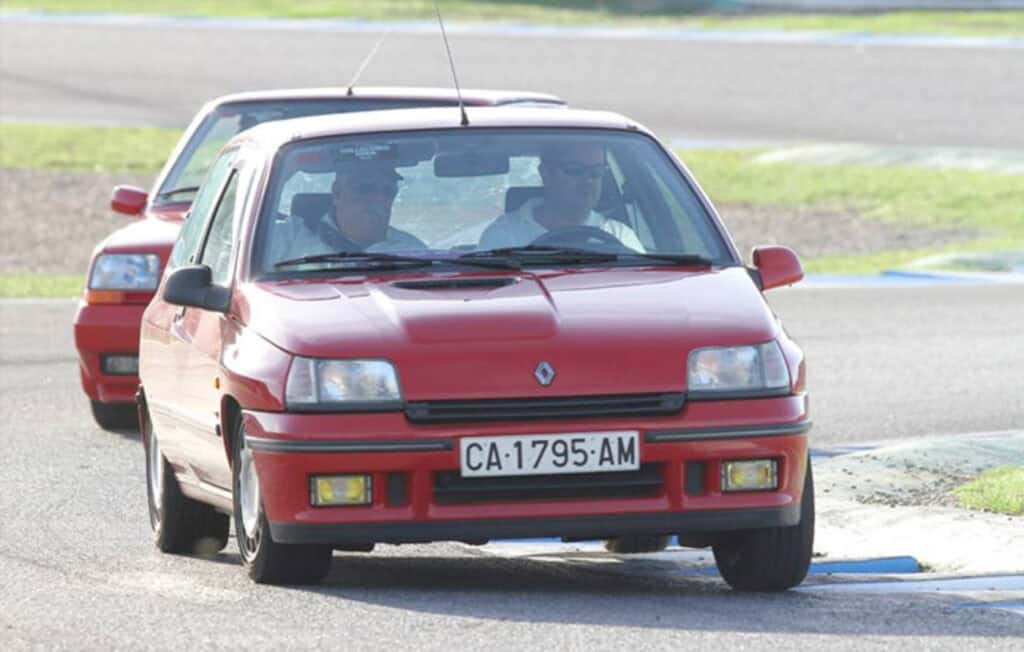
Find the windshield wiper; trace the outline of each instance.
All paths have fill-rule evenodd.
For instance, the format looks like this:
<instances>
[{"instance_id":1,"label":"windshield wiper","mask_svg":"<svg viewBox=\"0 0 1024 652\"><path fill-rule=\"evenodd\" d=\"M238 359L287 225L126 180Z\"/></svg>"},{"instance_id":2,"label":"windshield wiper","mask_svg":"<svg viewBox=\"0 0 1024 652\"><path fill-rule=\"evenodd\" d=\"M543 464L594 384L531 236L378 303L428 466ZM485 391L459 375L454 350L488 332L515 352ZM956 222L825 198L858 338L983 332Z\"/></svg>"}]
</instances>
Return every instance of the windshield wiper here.
<instances>
[{"instance_id":1,"label":"windshield wiper","mask_svg":"<svg viewBox=\"0 0 1024 652\"><path fill-rule=\"evenodd\" d=\"M635 251L607 252L568 247L537 245L516 246L471 252L458 257L462 259L476 259L496 257L514 257L525 262L594 263L623 261L633 258L664 262L680 265L692 265L710 267L714 262L708 258L694 254L652 253Z\"/></svg>"},{"instance_id":2,"label":"windshield wiper","mask_svg":"<svg viewBox=\"0 0 1024 652\"><path fill-rule=\"evenodd\" d=\"M464 261L486 259L516 258L523 262L565 263L610 262L618 260L618 254L571 247L536 245L526 245L522 246L498 248L471 252L461 255L456 259Z\"/></svg>"},{"instance_id":3,"label":"windshield wiper","mask_svg":"<svg viewBox=\"0 0 1024 652\"><path fill-rule=\"evenodd\" d=\"M340 251L322 254L309 255L282 261L275 263L275 268L280 268L297 265L305 264L335 262L374 264L378 263L407 264L414 266L424 266L431 265L434 261L430 259L384 253L372 253L357 251Z\"/></svg>"},{"instance_id":4,"label":"windshield wiper","mask_svg":"<svg viewBox=\"0 0 1024 652\"><path fill-rule=\"evenodd\" d=\"M160 192L157 196L161 199L165 199L175 195L189 192L194 193L199 190L199 186L185 186L181 187L175 188L169 190Z\"/></svg>"},{"instance_id":5,"label":"windshield wiper","mask_svg":"<svg viewBox=\"0 0 1024 652\"><path fill-rule=\"evenodd\" d=\"M511 261L489 260L463 260L461 256L456 258L435 256L418 257L380 252L341 251L329 253L312 255L282 261L275 264L275 268L279 268L303 264L327 262L360 263L372 264L375 268L381 263L414 267L431 265L435 263L450 263L470 265L492 269L519 269L519 265ZM346 266L345 269L360 269L360 266Z\"/></svg>"}]
</instances>

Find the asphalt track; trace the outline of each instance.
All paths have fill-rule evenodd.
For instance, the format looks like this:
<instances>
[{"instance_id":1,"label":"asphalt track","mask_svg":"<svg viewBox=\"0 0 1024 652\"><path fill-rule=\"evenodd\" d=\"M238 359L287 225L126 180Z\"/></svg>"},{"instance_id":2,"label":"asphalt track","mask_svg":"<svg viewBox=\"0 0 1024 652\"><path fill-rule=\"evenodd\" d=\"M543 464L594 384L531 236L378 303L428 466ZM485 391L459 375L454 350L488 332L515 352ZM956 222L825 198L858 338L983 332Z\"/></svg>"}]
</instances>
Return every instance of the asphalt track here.
<instances>
[{"instance_id":1,"label":"asphalt track","mask_svg":"<svg viewBox=\"0 0 1024 652\"><path fill-rule=\"evenodd\" d=\"M582 563L552 563L542 558L505 557L454 544L384 547L369 555L338 554L327 582L311 589L256 587L241 573L234 542L212 560L159 555L151 545L145 503L143 454L136 433L106 433L93 426L78 381L70 329L73 301L0 301L0 423L0 643L3 650L67 647L82 649L191 648L200 640L204 648L489 649L831 649L1016 650L1024 637L1024 620L1018 612L984 608L964 595L937 592L889 593L865 584L827 591L839 579L817 574L799 591L781 595L745 595L729 592L721 580L708 574L668 572L649 562L602 557ZM1006 428L1020 414L1019 387L1010 386L1023 362L1024 351L1009 348L1023 318L1019 286L941 286L932 288L795 290L776 292L773 302L809 352L817 422L814 443L887 435L872 424L898 423L906 436L959 429L961 421L935 418L933 411L985 428ZM959 340L971 340L973 355L952 352ZM965 369L973 356L990 362Z\"/></svg>"},{"instance_id":2,"label":"asphalt track","mask_svg":"<svg viewBox=\"0 0 1024 652\"><path fill-rule=\"evenodd\" d=\"M506 32L457 31L452 44L464 86L520 88L553 92L578 106L608 108L636 118L666 138L718 142L840 141L888 144L1024 149L1024 49L1004 47L950 47L934 41L897 43L872 38L805 41L714 39L659 39L646 35L610 37L511 29ZM298 29L263 23L237 30L195 21L182 23L134 19L113 25L28 21L7 15L0 24L0 114L6 119L155 124L181 127L205 99L235 90L345 84L384 28L362 24L349 29ZM450 85L450 75L440 38L419 28L392 33L363 78L365 84Z\"/></svg>"}]
</instances>

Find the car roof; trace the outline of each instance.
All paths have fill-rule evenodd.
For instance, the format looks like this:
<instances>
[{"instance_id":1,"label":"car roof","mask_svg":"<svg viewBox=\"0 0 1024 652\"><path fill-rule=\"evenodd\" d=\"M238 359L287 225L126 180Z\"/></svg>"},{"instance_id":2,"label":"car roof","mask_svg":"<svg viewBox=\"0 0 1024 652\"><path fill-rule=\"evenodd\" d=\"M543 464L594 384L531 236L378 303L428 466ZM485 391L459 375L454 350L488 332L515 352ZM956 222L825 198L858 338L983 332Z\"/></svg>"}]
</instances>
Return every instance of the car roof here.
<instances>
[{"instance_id":1,"label":"car roof","mask_svg":"<svg viewBox=\"0 0 1024 652\"><path fill-rule=\"evenodd\" d=\"M461 126L461 114L457 107L434 107L324 115L269 122L258 125L237 135L229 144L250 143L265 151L272 151L287 143L298 140L345 135L441 129L520 128L552 128L629 130L650 134L648 130L632 120L614 112L571 109L553 111L541 108L479 107L466 107L469 126Z\"/></svg>"},{"instance_id":2,"label":"car roof","mask_svg":"<svg viewBox=\"0 0 1024 652\"><path fill-rule=\"evenodd\" d=\"M400 100L447 102L457 102L459 96L453 88L425 87L354 87L351 92L345 87L282 89L244 92L226 95L211 100L207 106L211 108L230 103L267 101L333 99ZM461 89L464 104L479 106L497 106L513 104L528 104L564 106L566 102L555 95L525 91L504 90Z\"/></svg>"}]
</instances>

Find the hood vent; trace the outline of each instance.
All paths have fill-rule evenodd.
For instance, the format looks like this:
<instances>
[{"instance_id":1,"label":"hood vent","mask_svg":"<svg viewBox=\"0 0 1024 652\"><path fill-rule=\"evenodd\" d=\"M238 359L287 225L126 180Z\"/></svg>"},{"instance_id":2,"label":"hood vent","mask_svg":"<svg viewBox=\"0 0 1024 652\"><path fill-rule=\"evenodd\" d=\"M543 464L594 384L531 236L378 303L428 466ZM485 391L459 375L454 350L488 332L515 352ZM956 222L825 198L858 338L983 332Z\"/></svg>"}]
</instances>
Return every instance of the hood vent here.
<instances>
[{"instance_id":1,"label":"hood vent","mask_svg":"<svg viewBox=\"0 0 1024 652\"><path fill-rule=\"evenodd\" d=\"M465 278L435 279L395 282L394 286L402 289L419 290L479 289L487 289L504 287L519 282L519 277L491 277L487 278Z\"/></svg>"}]
</instances>

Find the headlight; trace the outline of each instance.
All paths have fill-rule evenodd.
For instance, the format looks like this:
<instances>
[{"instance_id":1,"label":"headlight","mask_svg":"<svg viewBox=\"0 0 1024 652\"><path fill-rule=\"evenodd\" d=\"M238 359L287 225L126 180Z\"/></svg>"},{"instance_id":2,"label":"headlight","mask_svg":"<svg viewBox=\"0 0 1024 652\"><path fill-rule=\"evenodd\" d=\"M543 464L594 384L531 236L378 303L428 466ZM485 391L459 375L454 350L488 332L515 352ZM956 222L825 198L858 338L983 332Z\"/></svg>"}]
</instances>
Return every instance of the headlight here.
<instances>
[{"instance_id":1,"label":"headlight","mask_svg":"<svg viewBox=\"0 0 1024 652\"><path fill-rule=\"evenodd\" d=\"M387 407L387 403L402 401L396 372L392 364L385 360L329 360L295 357L290 368L286 388L286 402L289 408L308 409L322 409L333 406L339 409L376 406Z\"/></svg>"},{"instance_id":2,"label":"headlight","mask_svg":"<svg viewBox=\"0 0 1024 652\"><path fill-rule=\"evenodd\" d=\"M98 257L93 267L89 282L89 289L100 290L155 290L158 284L160 268L160 258L155 254L103 254Z\"/></svg>"},{"instance_id":3,"label":"headlight","mask_svg":"<svg viewBox=\"0 0 1024 652\"><path fill-rule=\"evenodd\" d=\"M761 392L772 394L788 393L791 385L789 373L785 359L777 342L772 341L763 344L748 346L704 348L691 351L688 357L688 393L708 393L718 396L729 393L754 394Z\"/></svg>"}]
</instances>

